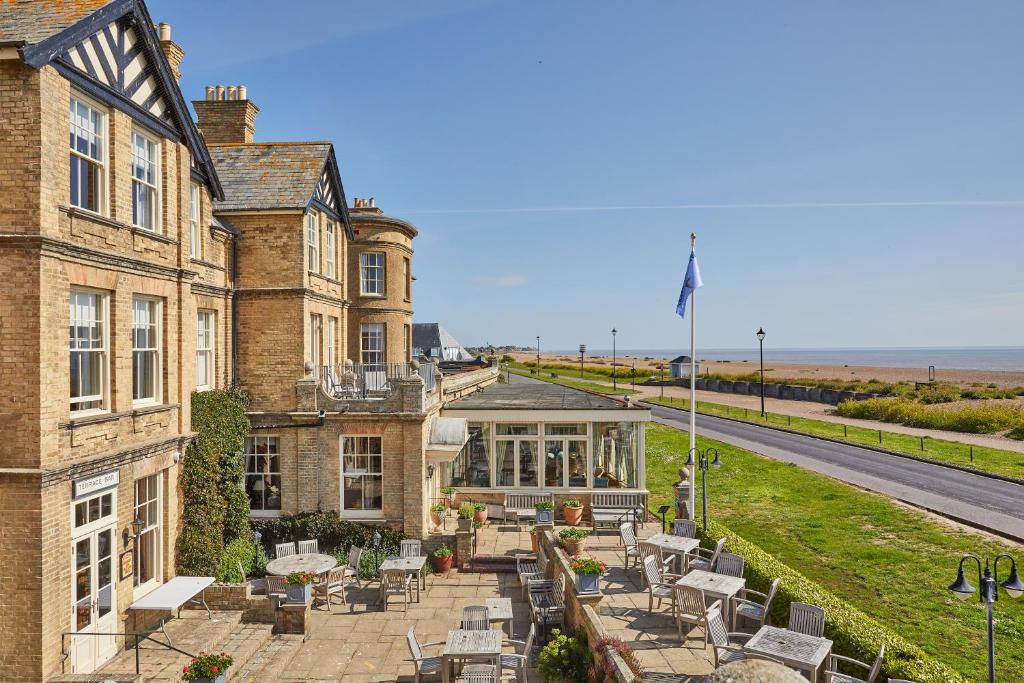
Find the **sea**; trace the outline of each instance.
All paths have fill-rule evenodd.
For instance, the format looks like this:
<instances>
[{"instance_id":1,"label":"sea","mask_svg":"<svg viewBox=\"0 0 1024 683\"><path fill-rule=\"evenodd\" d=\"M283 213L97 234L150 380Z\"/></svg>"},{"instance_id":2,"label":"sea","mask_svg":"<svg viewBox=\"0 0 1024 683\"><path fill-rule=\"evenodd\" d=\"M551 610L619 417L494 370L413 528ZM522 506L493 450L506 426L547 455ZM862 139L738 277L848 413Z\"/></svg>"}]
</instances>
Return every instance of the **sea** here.
<instances>
[{"instance_id":1,"label":"sea","mask_svg":"<svg viewBox=\"0 0 1024 683\"><path fill-rule=\"evenodd\" d=\"M887 348L773 348L765 346L765 362L802 364L841 365L910 368L926 368L933 365L937 368L976 370L1024 372L1024 347L977 347ZM750 349L718 348L699 349L697 355L701 361L758 361L758 350L756 346ZM617 355L621 358L645 357L670 358L689 353L689 349L617 349ZM587 349L587 357L612 356L612 349ZM578 349L560 351L544 351L578 357Z\"/></svg>"}]
</instances>

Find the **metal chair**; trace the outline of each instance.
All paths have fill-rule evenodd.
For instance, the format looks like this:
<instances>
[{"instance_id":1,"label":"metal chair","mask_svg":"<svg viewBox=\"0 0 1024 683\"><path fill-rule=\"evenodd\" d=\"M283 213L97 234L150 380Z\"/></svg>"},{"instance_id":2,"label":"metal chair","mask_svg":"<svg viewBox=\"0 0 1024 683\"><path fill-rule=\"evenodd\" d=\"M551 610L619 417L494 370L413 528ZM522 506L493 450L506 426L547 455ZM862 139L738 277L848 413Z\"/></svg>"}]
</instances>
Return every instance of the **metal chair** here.
<instances>
[{"instance_id":1,"label":"metal chair","mask_svg":"<svg viewBox=\"0 0 1024 683\"><path fill-rule=\"evenodd\" d=\"M787 628L792 631L816 637L823 637L825 625L825 613L821 607L800 602L791 602L790 607L789 619Z\"/></svg>"},{"instance_id":2,"label":"metal chair","mask_svg":"<svg viewBox=\"0 0 1024 683\"><path fill-rule=\"evenodd\" d=\"M346 576L346 567L338 567L328 571L322 576L322 580L313 586L313 593L314 597L324 600L328 607L328 612L332 611L331 595L340 595L342 599L342 604L347 604L344 591L344 583Z\"/></svg>"},{"instance_id":3,"label":"metal chair","mask_svg":"<svg viewBox=\"0 0 1024 683\"><path fill-rule=\"evenodd\" d=\"M418 557L422 556L422 540L414 539L400 541L400 558Z\"/></svg>"},{"instance_id":4,"label":"metal chair","mask_svg":"<svg viewBox=\"0 0 1024 683\"><path fill-rule=\"evenodd\" d=\"M521 654L508 653L500 655L500 665L502 670L509 670L514 672L517 681L521 681L525 683L525 672L530 660L532 653L536 630L535 626L531 624L529 632L525 641L518 641L510 639L505 640L505 644L510 645L522 645L523 649Z\"/></svg>"},{"instance_id":5,"label":"metal chair","mask_svg":"<svg viewBox=\"0 0 1024 683\"><path fill-rule=\"evenodd\" d=\"M297 554L296 553L296 547L294 542L290 542L288 543L280 543L275 545L275 554L277 559Z\"/></svg>"},{"instance_id":6,"label":"metal chair","mask_svg":"<svg viewBox=\"0 0 1024 683\"><path fill-rule=\"evenodd\" d=\"M714 653L714 663L715 669L725 664L750 658L741 646L753 636L751 634L735 633L728 632L722 616L722 601L716 601L706 610L706 626L708 634Z\"/></svg>"},{"instance_id":7,"label":"metal chair","mask_svg":"<svg viewBox=\"0 0 1024 683\"><path fill-rule=\"evenodd\" d=\"M688 555L687 563L688 571L698 570L707 571L713 571L726 542L726 538L722 538L717 541L714 551L703 548L698 548L693 552Z\"/></svg>"},{"instance_id":8,"label":"metal chair","mask_svg":"<svg viewBox=\"0 0 1024 683\"><path fill-rule=\"evenodd\" d=\"M689 538L697 538L697 525L695 521L683 519L675 519L673 522L673 534L680 537Z\"/></svg>"},{"instance_id":9,"label":"metal chair","mask_svg":"<svg viewBox=\"0 0 1024 683\"><path fill-rule=\"evenodd\" d=\"M422 649L433 646L444 645L446 641L442 641L424 644L420 644L416 638L413 625L407 632L407 643L416 669L415 678L415 683L419 683L424 675L435 675L440 676L443 664L443 658L440 656L435 656L425 657Z\"/></svg>"},{"instance_id":10,"label":"metal chair","mask_svg":"<svg viewBox=\"0 0 1024 683\"><path fill-rule=\"evenodd\" d=\"M706 649L708 639L707 610L704 593L701 589L689 586L674 584L672 588L674 595L673 609L680 641L684 640L682 627L684 623L692 626L704 626L704 645Z\"/></svg>"},{"instance_id":11,"label":"metal chair","mask_svg":"<svg viewBox=\"0 0 1024 683\"><path fill-rule=\"evenodd\" d=\"M825 683L875 683L880 673L884 660L886 648L883 643L873 665L869 665L854 659L838 655L831 655L829 669L825 673ZM847 674L839 673L837 669L840 662L860 667L867 671L867 677L863 679Z\"/></svg>"},{"instance_id":12,"label":"metal chair","mask_svg":"<svg viewBox=\"0 0 1024 683\"><path fill-rule=\"evenodd\" d=\"M769 619L771 606L780 585L780 579L774 579L767 594L751 589L744 589L739 595L732 598L732 629L736 632L738 619L742 617L756 623L755 630L767 624ZM751 599L751 596L761 597L762 602Z\"/></svg>"},{"instance_id":13,"label":"metal chair","mask_svg":"<svg viewBox=\"0 0 1024 683\"><path fill-rule=\"evenodd\" d=\"M649 596L649 614L653 613L653 604L656 597L658 601L658 607L660 610L662 599L669 599L673 601L673 613L675 609L674 581L682 577L677 575L665 573L655 557L649 556L643 560L643 568Z\"/></svg>"},{"instance_id":14,"label":"metal chair","mask_svg":"<svg viewBox=\"0 0 1024 683\"><path fill-rule=\"evenodd\" d=\"M400 595L403 597L404 611L408 611L408 606L412 598L412 582L413 576L400 570L386 570L381 574L380 597L383 604L384 611L387 611L390 595Z\"/></svg>"},{"instance_id":15,"label":"metal chair","mask_svg":"<svg viewBox=\"0 0 1024 683\"><path fill-rule=\"evenodd\" d=\"M297 544L297 550L298 554L319 554L318 545L318 540L315 539L311 540L299 541Z\"/></svg>"},{"instance_id":16,"label":"metal chair","mask_svg":"<svg viewBox=\"0 0 1024 683\"><path fill-rule=\"evenodd\" d=\"M466 683L498 683L498 673L496 665L480 664L473 664L465 667L462 672L462 680Z\"/></svg>"},{"instance_id":17,"label":"metal chair","mask_svg":"<svg viewBox=\"0 0 1024 683\"><path fill-rule=\"evenodd\" d=\"M731 553L722 552L719 556L714 568L715 573L729 576L742 578L744 569L744 557Z\"/></svg>"},{"instance_id":18,"label":"metal chair","mask_svg":"<svg viewBox=\"0 0 1024 683\"><path fill-rule=\"evenodd\" d=\"M461 628L464 630L487 630L490 628L489 619L489 612L487 606L475 605L463 607L462 614L462 624Z\"/></svg>"},{"instance_id":19,"label":"metal chair","mask_svg":"<svg viewBox=\"0 0 1024 683\"><path fill-rule=\"evenodd\" d=\"M634 560L634 566L638 566L640 559L640 554L636 537L632 524L628 523L624 523L619 526L619 531L620 541L624 547L624 569L629 570L629 560L632 556Z\"/></svg>"}]
</instances>

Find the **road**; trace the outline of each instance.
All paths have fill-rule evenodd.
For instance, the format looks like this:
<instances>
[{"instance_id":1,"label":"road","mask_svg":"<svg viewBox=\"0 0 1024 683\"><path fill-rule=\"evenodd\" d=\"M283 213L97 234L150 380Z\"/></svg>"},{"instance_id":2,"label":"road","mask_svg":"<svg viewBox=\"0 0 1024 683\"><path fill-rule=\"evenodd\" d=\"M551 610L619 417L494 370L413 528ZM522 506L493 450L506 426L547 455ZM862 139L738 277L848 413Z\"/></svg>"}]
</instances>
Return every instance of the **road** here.
<instances>
[{"instance_id":1,"label":"road","mask_svg":"<svg viewBox=\"0 0 1024 683\"><path fill-rule=\"evenodd\" d=\"M979 475L858 447L707 415L697 414L696 421L698 434L778 460L796 465L866 489L871 490L1015 540L1024 541L1024 486ZM688 431L689 415L687 411L652 405L652 416L655 422ZM540 380L512 375L512 381L535 382Z\"/></svg>"}]
</instances>

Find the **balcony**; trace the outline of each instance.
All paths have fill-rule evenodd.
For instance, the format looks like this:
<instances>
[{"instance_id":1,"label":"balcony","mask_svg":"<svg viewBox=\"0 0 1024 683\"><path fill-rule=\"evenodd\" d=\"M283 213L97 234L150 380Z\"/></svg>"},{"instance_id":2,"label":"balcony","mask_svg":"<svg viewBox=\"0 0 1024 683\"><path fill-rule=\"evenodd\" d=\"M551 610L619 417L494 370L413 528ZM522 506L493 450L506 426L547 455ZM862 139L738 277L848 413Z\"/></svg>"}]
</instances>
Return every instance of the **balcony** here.
<instances>
[{"instance_id":1,"label":"balcony","mask_svg":"<svg viewBox=\"0 0 1024 683\"><path fill-rule=\"evenodd\" d=\"M423 380L425 393L429 394L435 389L437 377L436 368L433 364L393 363L369 364L356 364L348 363L342 368L326 366L320 367L320 382L324 393L336 400L383 400L392 396L401 380L408 380L418 376Z\"/></svg>"}]
</instances>

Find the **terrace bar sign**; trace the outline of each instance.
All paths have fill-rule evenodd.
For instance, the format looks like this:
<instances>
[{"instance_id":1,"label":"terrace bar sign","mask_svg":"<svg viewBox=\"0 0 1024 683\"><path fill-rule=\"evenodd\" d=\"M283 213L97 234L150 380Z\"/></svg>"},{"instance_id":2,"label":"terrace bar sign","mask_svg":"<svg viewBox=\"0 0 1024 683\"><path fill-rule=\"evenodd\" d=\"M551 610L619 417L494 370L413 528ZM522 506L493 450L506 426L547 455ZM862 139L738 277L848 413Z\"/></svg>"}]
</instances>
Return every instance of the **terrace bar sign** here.
<instances>
[{"instance_id":1,"label":"terrace bar sign","mask_svg":"<svg viewBox=\"0 0 1024 683\"><path fill-rule=\"evenodd\" d=\"M89 495L98 491L119 485L119 470L112 470L92 476L73 480L73 498L78 498Z\"/></svg>"}]
</instances>

